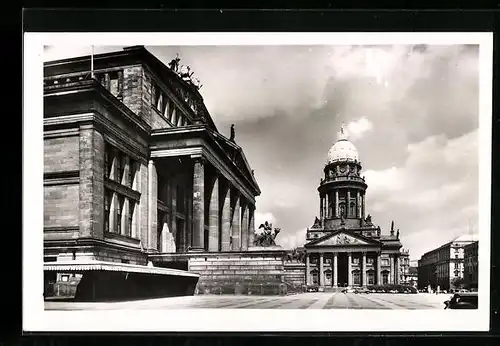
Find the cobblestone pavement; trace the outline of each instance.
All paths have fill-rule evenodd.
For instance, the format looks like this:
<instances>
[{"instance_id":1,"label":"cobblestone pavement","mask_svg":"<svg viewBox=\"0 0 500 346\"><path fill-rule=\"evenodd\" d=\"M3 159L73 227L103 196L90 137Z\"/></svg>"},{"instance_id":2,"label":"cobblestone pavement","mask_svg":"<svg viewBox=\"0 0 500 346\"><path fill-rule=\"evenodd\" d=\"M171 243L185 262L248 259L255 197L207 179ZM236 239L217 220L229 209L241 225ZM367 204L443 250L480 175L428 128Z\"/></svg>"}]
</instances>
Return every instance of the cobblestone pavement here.
<instances>
[{"instance_id":1,"label":"cobblestone pavement","mask_svg":"<svg viewBox=\"0 0 500 346\"><path fill-rule=\"evenodd\" d=\"M423 293L417 294L360 294L322 293L306 293L281 297L277 296L224 296L206 295L166 298L135 301L94 303L60 302L45 302L45 310L106 310L139 309L200 309L204 308L217 309L327 309L443 309L445 300L449 299L449 295L445 294L436 295Z\"/></svg>"}]
</instances>

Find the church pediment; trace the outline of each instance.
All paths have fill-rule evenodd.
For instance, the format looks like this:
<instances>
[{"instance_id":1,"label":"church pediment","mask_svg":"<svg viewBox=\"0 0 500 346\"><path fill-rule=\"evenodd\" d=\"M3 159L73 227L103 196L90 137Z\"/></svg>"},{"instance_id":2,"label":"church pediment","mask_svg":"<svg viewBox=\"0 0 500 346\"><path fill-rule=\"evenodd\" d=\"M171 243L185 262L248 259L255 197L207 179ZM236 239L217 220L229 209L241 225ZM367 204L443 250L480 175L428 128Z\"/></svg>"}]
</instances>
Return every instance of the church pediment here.
<instances>
[{"instance_id":1,"label":"church pediment","mask_svg":"<svg viewBox=\"0 0 500 346\"><path fill-rule=\"evenodd\" d=\"M377 245L379 242L364 237L356 234L353 234L347 231L338 231L324 237L314 240L307 245L322 246L354 246L373 245Z\"/></svg>"}]
</instances>

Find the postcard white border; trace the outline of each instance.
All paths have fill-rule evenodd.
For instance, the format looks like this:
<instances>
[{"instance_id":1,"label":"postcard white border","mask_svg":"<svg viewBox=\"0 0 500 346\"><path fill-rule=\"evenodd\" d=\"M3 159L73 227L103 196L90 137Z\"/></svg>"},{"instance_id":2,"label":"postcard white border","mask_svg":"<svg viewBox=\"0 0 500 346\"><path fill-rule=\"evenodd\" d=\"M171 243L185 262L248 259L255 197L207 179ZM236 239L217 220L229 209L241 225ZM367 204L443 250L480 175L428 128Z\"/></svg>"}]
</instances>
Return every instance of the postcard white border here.
<instances>
[{"instance_id":1,"label":"postcard white border","mask_svg":"<svg viewBox=\"0 0 500 346\"><path fill-rule=\"evenodd\" d=\"M23 274L23 331L173 331L177 332L210 331L311 331L352 332L357 331L378 332L401 331L489 331L490 303L490 274L491 152L493 33L25 33L23 39L24 48L23 75ZM480 44L479 197L479 294L479 310L264 310L242 309L237 310L216 309L108 311L44 311L43 290L43 220L43 45L62 45L66 46L131 45L289 45L416 44Z\"/></svg>"}]
</instances>

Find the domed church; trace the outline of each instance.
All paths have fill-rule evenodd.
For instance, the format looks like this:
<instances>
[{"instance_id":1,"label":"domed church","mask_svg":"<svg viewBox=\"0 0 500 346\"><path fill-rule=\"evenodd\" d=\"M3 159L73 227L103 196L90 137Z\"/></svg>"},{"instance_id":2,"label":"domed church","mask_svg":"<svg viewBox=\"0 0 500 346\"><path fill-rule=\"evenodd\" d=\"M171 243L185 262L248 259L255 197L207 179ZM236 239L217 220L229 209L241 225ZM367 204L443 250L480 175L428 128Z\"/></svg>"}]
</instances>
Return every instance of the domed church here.
<instances>
[{"instance_id":1,"label":"domed church","mask_svg":"<svg viewBox=\"0 0 500 346\"><path fill-rule=\"evenodd\" d=\"M380 284L398 284L398 271L402 245L399 239L399 229L395 231L393 221L389 234L382 234L380 227L373 222L370 214L365 215L365 196L368 185L361 173L362 167L357 150L353 143L349 141L342 125L339 138L329 151L327 160L323 170L323 177L318 188L320 202L319 218L316 217L313 226L307 229L306 242L304 246L306 251L306 284L311 285L318 285L325 288L332 287L361 286Z\"/></svg>"}]
</instances>

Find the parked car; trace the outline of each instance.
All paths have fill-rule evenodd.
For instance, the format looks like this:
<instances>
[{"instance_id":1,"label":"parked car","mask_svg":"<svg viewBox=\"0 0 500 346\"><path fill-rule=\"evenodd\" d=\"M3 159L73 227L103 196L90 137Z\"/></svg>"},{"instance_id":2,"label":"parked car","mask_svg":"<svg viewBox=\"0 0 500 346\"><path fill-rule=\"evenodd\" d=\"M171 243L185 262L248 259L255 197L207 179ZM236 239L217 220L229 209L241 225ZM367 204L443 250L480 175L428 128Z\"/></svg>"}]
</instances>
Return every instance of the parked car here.
<instances>
[{"instance_id":1,"label":"parked car","mask_svg":"<svg viewBox=\"0 0 500 346\"><path fill-rule=\"evenodd\" d=\"M354 293L359 294L359 293L363 293L367 294L371 291L366 288L359 287L354 289Z\"/></svg>"},{"instance_id":2,"label":"parked car","mask_svg":"<svg viewBox=\"0 0 500 346\"><path fill-rule=\"evenodd\" d=\"M317 285L308 285L306 288L306 292L318 292L319 290L319 286Z\"/></svg>"},{"instance_id":3,"label":"parked car","mask_svg":"<svg viewBox=\"0 0 500 346\"><path fill-rule=\"evenodd\" d=\"M346 287L348 288L345 288L340 292L345 293L355 293L355 289L350 287Z\"/></svg>"},{"instance_id":4,"label":"parked car","mask_svg":"<svg viewBox=\"0 0 500 346\"><path fill-rule=\"evenodd\" d=\"M451 299L444 302L445 306L445 309L478 309L478 296L477 292L467 292L465 293L455 293L451 298Z\"/></svg>"}]
</instances>

